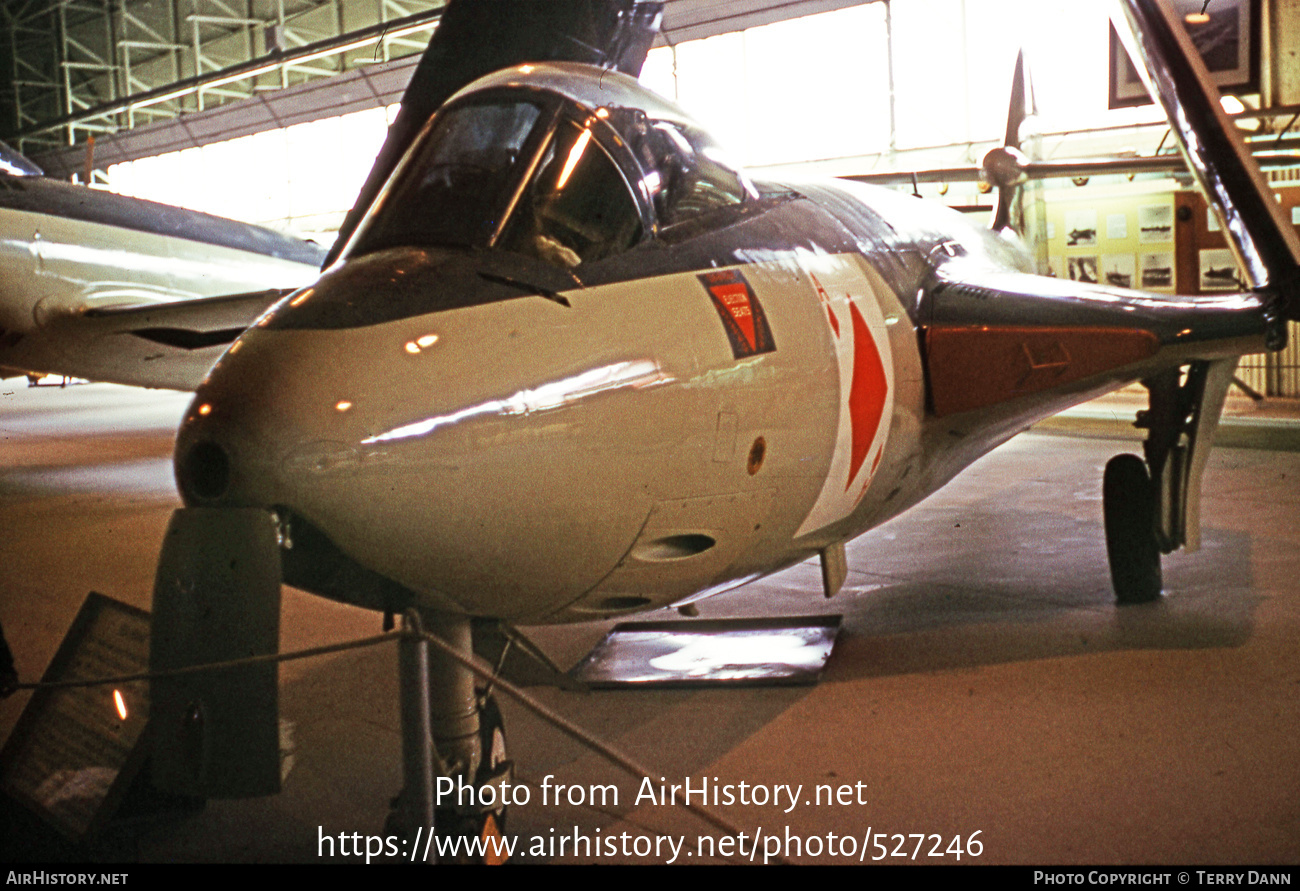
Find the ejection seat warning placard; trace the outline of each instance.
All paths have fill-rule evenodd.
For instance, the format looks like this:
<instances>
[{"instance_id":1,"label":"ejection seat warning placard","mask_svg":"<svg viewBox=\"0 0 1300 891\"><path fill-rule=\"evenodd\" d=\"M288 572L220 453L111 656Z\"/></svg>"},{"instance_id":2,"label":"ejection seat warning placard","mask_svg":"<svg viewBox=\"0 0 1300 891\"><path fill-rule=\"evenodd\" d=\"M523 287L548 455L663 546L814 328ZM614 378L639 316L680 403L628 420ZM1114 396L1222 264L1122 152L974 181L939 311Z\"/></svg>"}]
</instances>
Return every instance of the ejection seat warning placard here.
<instances>
[{"instance_id":1,"label":"ejection seat warning placard","mask_svg":"<svg viewBox=\"0 0 1300 891\"><path fill-rule=\"evenodd\" d=\"M697 275L709 294L722 322L735 359L739 359L774 351L776 347L765 313L752 287L738 270L720 270Z\"/></svg>"},{"instance_id":2,"label":"ejection seat warning placard","mask_svg":"<svg viewBox=\"0 0 1300 891\"><path fill-rule=\"evenodd\" d=\"M74 841L89 835L108 819L138 769L143 753L138 743L148 719L148 681L125 684L45 689L34 693L0 756L0 785L8 796L26 805ZM92 592L87 598L45 674L42 682L141 674L149 665L149 613Z\"/></svg>"}]
</instances>

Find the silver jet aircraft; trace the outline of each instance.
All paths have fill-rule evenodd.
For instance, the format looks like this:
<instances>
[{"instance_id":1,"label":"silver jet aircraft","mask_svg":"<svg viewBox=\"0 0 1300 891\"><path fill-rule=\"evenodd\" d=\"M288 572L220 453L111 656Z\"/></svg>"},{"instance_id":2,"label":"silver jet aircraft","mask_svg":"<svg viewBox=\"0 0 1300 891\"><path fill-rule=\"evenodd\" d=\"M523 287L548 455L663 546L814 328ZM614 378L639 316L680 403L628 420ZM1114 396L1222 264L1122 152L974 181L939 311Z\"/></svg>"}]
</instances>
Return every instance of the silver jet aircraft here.
<instances>
[{"instance_id":1,"label":"silver jet aircraft","mask_svg":"<svg viewBox=\"0 0 1300 891\"><path fill-rule=\"evenodd\" d=\"M897 193L851 183L793 184L751 181L690 117L628 76L584 64L531 61L480 78L454 95L420 133L321 279L278 304L235 342L202 383L178 437L176 465L180 490L191 505L263 507L367 582L336 589L294 553L289 580L342 600L530 622L570 621L683 603L820 554L832 589L842 575L842 543L924 498L979 456L1044 416L1139 379L1153 391L1145 459L1119 460L1111 515L1147 514L1150 532L1111 537L1119 600L1142 601L1159 595L1158 553L1195 541L1195 492L1205 445L1237 356L1277 344L1294 309L1294 231L1268 210L1248 155L1202 139L1195 147L1258 288L1229 296L1172 297L1039 277L1017 243L944 209ZM1232 132L1191 69L1164 85L1193 127Z\"/></svg>"},{"instance_id":2,"label":"silver jet aircraft","mask_svg":"<svg viewBox=\"0 0 1300 891\"><path fill-rule=\"evenodd\" d=\"M391 137L369 191L319 281L279 302L233 343L199 386L177 437L175 467L188 518L235 514L269 532L286 582L310 592L391 613L416 607L432 630L469 656L475 619L536 623L584 621L687 603L818 556L828 596L845 580L844 543L920 501L982 455L1052 412L1139 380L1151 391L1143 455L1117 455L1104 474L1106 534L1117 600L1137 604L1161 595L1160 554L1198 545L1199 485L1209 444L1238 356L1284 343L1286 319L1297 319L1298 245L1173 17L1154 0L1126 0L1134 48L1252 283L1249 291L1224 296L1176 297L1040 277L1013 238L971 226L958 214L891 191L853 183L796 184L750 180L690 117L625 74L560 53L524 55L458 87L431 119L407 96L410 139ZM458 661L433 658L433 727L447 771L482 784L501 780L500 718ZM483 814L460 814L439 831L479 833ZM429 52L475 5L451 5ZM492 22L479 22L466 33L489 45ZM1013 168L999 184L1006 194L1020 177ZM609 3L622 16L638 4Z\"/></svg>"}]
</instances>

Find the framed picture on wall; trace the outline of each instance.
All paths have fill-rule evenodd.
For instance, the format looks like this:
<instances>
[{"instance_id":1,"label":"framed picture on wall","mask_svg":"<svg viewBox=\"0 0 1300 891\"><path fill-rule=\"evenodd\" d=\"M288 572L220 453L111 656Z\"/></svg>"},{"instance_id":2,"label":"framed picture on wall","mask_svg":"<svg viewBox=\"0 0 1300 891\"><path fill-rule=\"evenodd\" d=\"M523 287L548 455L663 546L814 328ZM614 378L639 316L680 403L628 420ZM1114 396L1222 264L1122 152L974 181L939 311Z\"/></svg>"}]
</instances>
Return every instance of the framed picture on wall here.
<instances>
[{"instance_id":1,"label":"framed picture on wall","mask_svg":"<svg viewBox=\"0 0 1300 891\"><path fill-rule=\"evenodd\" d=\"M1145 289L1172 289L1174 282L1174 256L1171 252L1143 253L1140 258L1141 282L1141 287Z\"/></svg>"},{"instance_id":2,"label":"framed picture on wall","mask_svg":"<svg viewBox=\"0 0 1300 891\"><path fill-rule=\"evenodd\" d=\"M1076 210L1067 210L1065 214L1066 247L1087 246L1095 246L1097 242L1097 211L1093 209L1080 209Z\"/></svg>"},{"instance_id":3,"label":"framed picture on wall","mask_svg":"<svg viewBox=\"0 0 1300 891\"><path fill-rule=\"evenodd\" d=\"M1227 249L1201 249L1199 253L1199 282L1201 291L1213 291L1224 290L1235 291L1246 290L1248 286L1238 273L1236 262L1232 252Z\"/></svg>"},{"instance_id":4,"label":"framed picture on wall","mask_svg":"<svg viewBox=\"0 0 1300 891\"><path fill-rule=\"evenodd\" d=\"M1102 271L1102 280L1105 284L1116 287L1131 288L1135 287L1136 269L1135 255L1131 254L1104 255L1101 259Z\"/></svg>"},{"instance_id":5,"label":"framed picture on wall","mask_svg":"<svg viewBox=\"0 0 1300 891\"><path fill-rule=\"evenodd\" d=\"M1094 256L1068 257L1068 276L1071 280L1089 283L1098 283L1098 258Z\"/></svg>"},{"instance_id":6,"label":"framed picture on wall","mask_svg":"<svg viewBox=\"0 0 1300 891\"><path fill-rule=\"evenodd\" d=\"M1169 204L1143 205L1138 209L1139 229L1139 243L1169 243L1173 241L1173 207Z\"/></svg>"},{"instance_id":7,"label":"framed picture on wall","mask_svg":"<svg viewBox=\"0 0 1300 891\"><path fill-rule=\"evenodd\" d=\"M1199 52L1220 92L1237 94L1258 92L1260 48L1260 0L1191 0L1171 0L1171 4ZM1148 104L1152 102L1112 24L1109 36L1109 108ZM1199 21L1201 16L1207 17L1208 21Z\"/></svg>"}]
</instances>

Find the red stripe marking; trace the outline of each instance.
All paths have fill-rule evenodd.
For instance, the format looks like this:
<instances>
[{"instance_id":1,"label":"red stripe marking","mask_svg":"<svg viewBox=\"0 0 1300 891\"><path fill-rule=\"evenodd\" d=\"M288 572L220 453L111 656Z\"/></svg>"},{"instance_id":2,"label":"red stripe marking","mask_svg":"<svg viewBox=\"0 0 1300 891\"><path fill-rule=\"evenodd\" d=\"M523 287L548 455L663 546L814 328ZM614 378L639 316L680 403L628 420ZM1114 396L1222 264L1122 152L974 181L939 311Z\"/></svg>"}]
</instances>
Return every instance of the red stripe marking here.
<instances>
[{"instance_id":1,"label":"red stripe marking","mask_svg":"<svg viewBox=\"0 0 1300 891\"><path fill-rule=\"evenodd\" d=\"M882 362L869 328L857 306L851 300L849 304L854 340L854 365L849 400L850 419L852 428L852 442L850 466L845 488L847 490L859 472L878 429L888 390L888 384Z\"/></svg>"},{"instance_id":2,"label":"red stripe marking","mask_svg":"<svg viewBox=\"0 0 1300 891\"><path fill-rule=\"evenodd\" d=\"M834 334L837 339L840 337L840 330L838 321L831 307L829 296L815 275L810 273L810 277L816 289L820 300L825 308Z\"/></svg>"}]
</instances>

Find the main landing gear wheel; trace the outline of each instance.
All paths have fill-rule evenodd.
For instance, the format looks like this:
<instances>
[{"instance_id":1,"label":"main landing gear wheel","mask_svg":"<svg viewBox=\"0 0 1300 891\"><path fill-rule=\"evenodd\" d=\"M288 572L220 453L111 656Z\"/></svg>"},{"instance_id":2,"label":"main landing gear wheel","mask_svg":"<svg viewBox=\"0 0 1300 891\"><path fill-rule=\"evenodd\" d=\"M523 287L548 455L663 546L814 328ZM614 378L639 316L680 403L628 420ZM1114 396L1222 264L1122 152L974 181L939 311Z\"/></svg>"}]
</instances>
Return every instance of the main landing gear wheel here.
<instances>
[{"instance_id":1,"label":"main landing gear wheel","mask_svg":"<svg viewBox=\"0 0 1300 891\"><path fill-rule=\"evenodd\" d=\"M474 780L476 798L481 802L490 795L493 805L479 808L442 808L435 811L435 834L441 838L462 838L458 856L443 856L442 862L450 863L495 865L506 862L502 843L506 820L506 805L501 802L502 786L513 782L513 764L507 758L503 719L494 696L480 697L479 723L482 759ZM467 850L465 843L481 839L481 846ZM485 795L484 787L496 787ZM483 854L469 854L468 850L478 850Z\"/></svg>"},{"instance_id":2,"label":"main landing gear wheel","mask_svg":"<svg viewBox=\"0 0 1300 891\"><path fill-rule=\"evenodd\" d=\"M1122 454L1112 458L1106 465L1103 482L1103 506L1106 542L1112 581L1118 603L1122 605L1148 603L1159 599L1162 586L1159 544L1156 537L1156 499L1155 488L1142 458L1131 454Z\"/></svg>"}]
</instances>

